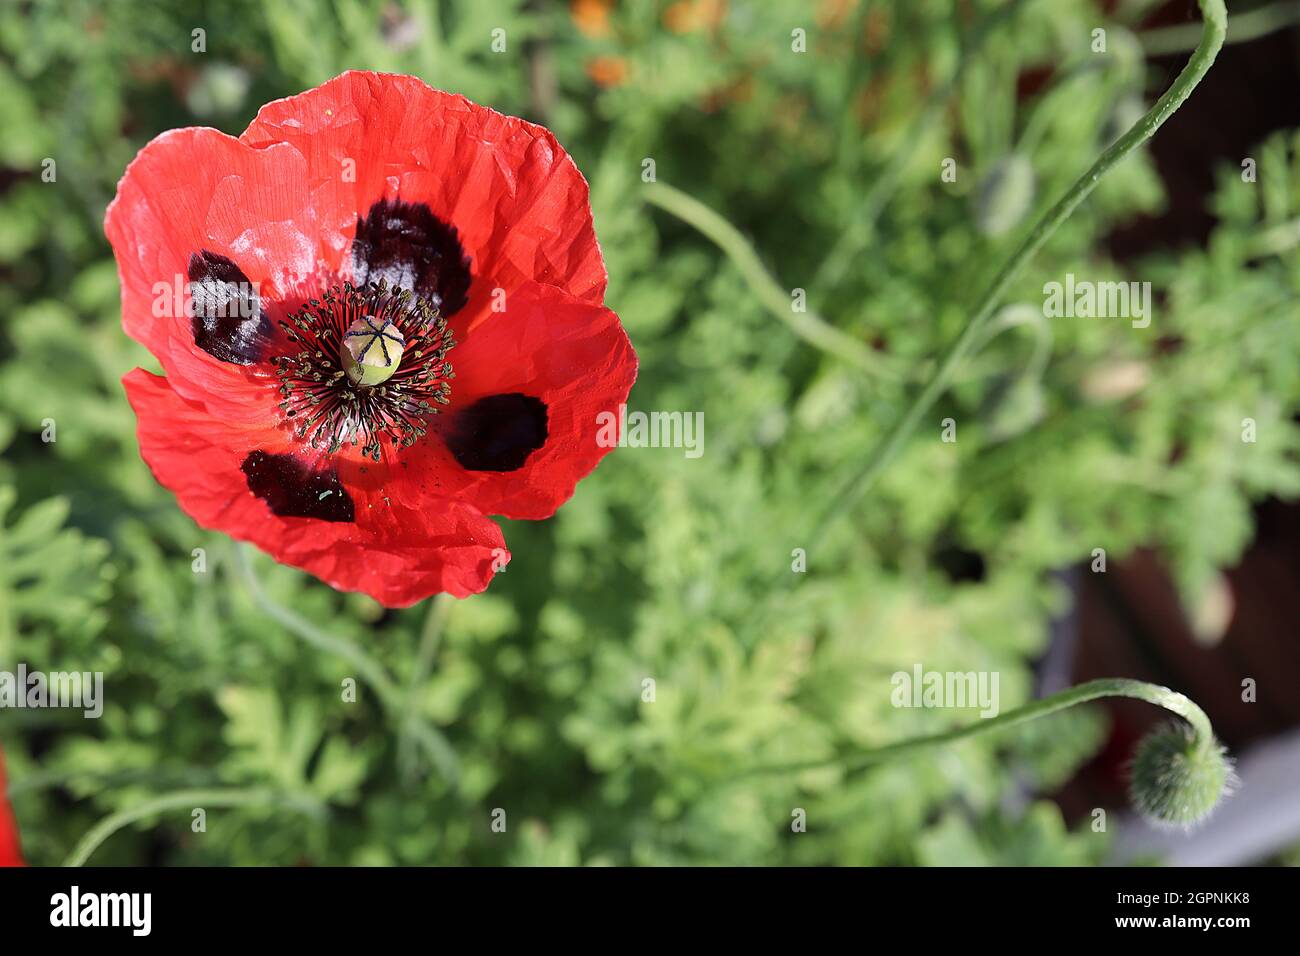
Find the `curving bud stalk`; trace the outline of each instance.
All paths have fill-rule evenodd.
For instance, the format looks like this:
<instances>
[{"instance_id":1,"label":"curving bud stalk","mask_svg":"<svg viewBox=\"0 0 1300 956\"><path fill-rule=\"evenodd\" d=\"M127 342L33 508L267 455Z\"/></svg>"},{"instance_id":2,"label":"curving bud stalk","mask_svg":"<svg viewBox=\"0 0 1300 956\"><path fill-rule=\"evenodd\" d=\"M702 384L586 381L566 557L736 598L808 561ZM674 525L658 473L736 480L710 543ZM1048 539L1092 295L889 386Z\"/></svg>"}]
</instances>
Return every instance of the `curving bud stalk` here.
<instances>
[{"instance_id":1,"label":"curving bud stalk","mask_svg":"<svg viewBox=\"0 0 1300 956\"><path fill-rule=\"evenodd\" d=\"M1205 819L1222 798L1236 787L1237 779L1223 747L1217 741L1205 712L1185 695L1152 683L1119 678L1093 680L980 722L933 735L913 738L874 749L849 748L828 759L753 768L738 776L771 773L785 773L836 766L850 772L911 752L1034 720L1082 703L1106 697L1128 697L1155 704L1183 718L1186 724L1172 724L1145 737L1138 748L1132 769L1130 796L1137 810L1155 824L1188 828Z\"/></svg>"}]
</instances>

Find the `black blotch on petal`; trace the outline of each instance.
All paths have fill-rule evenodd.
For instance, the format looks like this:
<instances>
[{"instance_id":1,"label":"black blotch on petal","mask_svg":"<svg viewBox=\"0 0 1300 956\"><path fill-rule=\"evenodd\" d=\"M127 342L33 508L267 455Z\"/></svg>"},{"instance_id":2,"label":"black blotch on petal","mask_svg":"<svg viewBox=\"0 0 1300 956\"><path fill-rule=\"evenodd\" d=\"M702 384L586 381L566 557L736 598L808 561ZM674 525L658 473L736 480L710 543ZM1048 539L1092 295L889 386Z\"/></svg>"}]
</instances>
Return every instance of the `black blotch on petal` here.
<instances>
[{"instance_id":1,"label":"black blotch on petal","mask_svg":"<svg viewBox=\"0 0 1300 956\"><path fill-rule=\"evenodd\" d=\"M509 393L485 397L456 414L447 437L447 444L458 463L468 470L506 472L520 468L531 453L543 445L547 437L547 407L540 399L518 393Z\"/></svg>"},{"instance_id":2,"label":"black blotch on petal","mask_svg":"<svg viewBox=\"0 0 1300 956\"><path fill-rule=\"evenodd\" d=\"M381 200L372 206L364 219L359 218L352 248L353 270L357 284L384 279L390 284L411 290L428 299L447 317L466 305L471 278L469 258L465 255L455 228L437 218L425 204Z\"/></svg>"},{"instance_id":3,"label":"black blotch on petal","mask_svg":"<svg viewBox=\"0 0 1300 956\"><path fill-rule=\"evenodd\" d=\"M333 469L323 472L313 471L305 464L291 455L270 453L258 450L248 454L241 466L250 490L267 504L273 513L281 517L304 517L336 522L352 522L355 518L354 503Z\"/></svg>"},{"instance_id":4,"label":"black blotch on petal","mask_svg":"<svg viewBox=\"0 0 1300 956\"><path fill-rule=\"evenodd\" d=\"M192 304L191 325L195 345L224 362L243 365L256 364L266 355L273 328L263 313L257 292L245 275L230 258L205 250L190 256L187 271Z\"/></svg>"}]
</instances>

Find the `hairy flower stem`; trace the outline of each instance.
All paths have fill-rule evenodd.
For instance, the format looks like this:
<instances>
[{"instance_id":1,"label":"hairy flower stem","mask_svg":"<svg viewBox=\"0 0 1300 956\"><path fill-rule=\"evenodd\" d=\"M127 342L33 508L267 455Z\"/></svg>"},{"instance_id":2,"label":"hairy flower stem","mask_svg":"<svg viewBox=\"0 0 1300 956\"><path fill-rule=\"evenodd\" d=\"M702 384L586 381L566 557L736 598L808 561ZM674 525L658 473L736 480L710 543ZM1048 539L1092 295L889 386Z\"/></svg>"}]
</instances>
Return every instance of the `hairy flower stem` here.
<instances>
[{"instance_id":1,"label":"hairy flower stem","mask_svg":"<svg viewBox=\"0 0 1300 956\"><path fill-rule=\"evenodd\" d=\"M402 708L404 715L398 738L398 761L405 774L410 775L413 768L411 747L421 720L416 699L419 689L431 672L440 646L444 628L452 606L450 595L440 594L429 599L415 664L405 688Z\"/></svg>"},{"instance_id":2,"label":"hairy flower stem","mask_svg":"<svg viewBox=\"0 0 1300 956\"><path fill-rule=\"evenodd\" d=\"M1295 0L1284 1L1235 13L1232 20L1232 27L1225 40L1226 45L1248 42L1300 23L1300 3ZM1198 45L1199 39L1196 23L1180 24L1146 30L1138 34L1138 39L1148 56L1163 56L1192 50Z\"/></svg>"},{"instance_id":3,"label":"hairy flower stem","mask_svg":"<svg viewBox=\"0 0 1300 956\"><path fill-rule=\"evenodd\" d=\"M1186 696L1159 685L1124 678L1106 678L1092 681L1070 688L995 717L936 734L914 738L877 748L866 749L856 748L844 750L832 757L792 763L757 767L740 773L739 777L767 774L783 774L829 767L839 767L849 772L913 752L1017 725L1093 700L1109 697L1123 697L1141 700L1162 707L1186 720L1194 732L1198 746L1208 750L1216 745L1210 721L1202 709Z\"/></svg>"},{"instance_id":4,"label":"hairy flower stem","mask_svg":"<svg viewBox=\"0 0 1300 956\"><path fill-rule=\"evenodd\" d=\"M644 196L650 203L668 212L694 228L711 241L730 259L754 294L773 316L788 326L798 337L827 354L853 362L866 372L892 380L898 378L898 373L883 356L828 322L812 309L802 312L793 310L790 295L766 269L754 248L728 220L698 200L665 183L654 182L645 187Z\"/></svg>"},{"instance_id":5,"label":"hairy flower stem","mask_svg":"<svg viewBox=\"0 0 1300 956\"><path fill-rule=\"evenodd\" d=\"M422 747L440 773L455 785L459 783L459 762L454 750L442 734L427 721L410 717L407 698L384 667L354 643L322 631L310 622L272 600L258 581L249 562L247 545L238 542L234 548L236 561L249 594L260 608L289 631L316 649L339 656L350 663L364 682L374 691L391 718Z\"/></svg>"},{"instance_id":6,"label":"hairy flower stem","mask_svg":"<svg viewBox=\"0 0 1300 956\"><path fill-rule=\"evenodd\" d=\"M397 686L382 666L353 643L323 631L304 618L274 602L264 590L253 571L248 554L248 546L238 542L233 551L246 588L256 604L269 616L291 633L317 649L340 657L349 662L383 701L394 700L400 695Z\"/></svg>"},{"instance_id":7,"label":"hairy flower stem","mask_svg":"<svg viewBox=\"0 0 1300 956\"><path fill-rule=\"evenodd\" d=\"M320 803L303 795L263 788L253 789L199 789L183 790L163 795L109 815L84 835L64 862L64 867L82 867L94 852L112 835L128 825L154 815L171 810L203 808L223 808L266 805L310 815L321 815L324 809Z\"/></svg>"},{"instance_id":8,"label":"hairy flower stem","mask_svg":"<svg viewBox=\"0 0 1300 956\"><path fill-rule=\"evenodd\" d=\"M957 368L981 334L1008 288L1029 259L1038 252L1056 230L1086 198L1108 172L1154 134L1187 99L1209 69L1224 41L1228 21L1223 0L1199 0L1204 20L1201 41L1179 76L1148 112L1102 154L1053 207L1039 220L992 282L978 304L969 322L941 359L936 372L885 438L875 446L864 464L820 516L813 532L805 540L818 541L837 516L843 515L868 490L914 432L919 422L949 386Z\"/></svg>"}]
</instances>

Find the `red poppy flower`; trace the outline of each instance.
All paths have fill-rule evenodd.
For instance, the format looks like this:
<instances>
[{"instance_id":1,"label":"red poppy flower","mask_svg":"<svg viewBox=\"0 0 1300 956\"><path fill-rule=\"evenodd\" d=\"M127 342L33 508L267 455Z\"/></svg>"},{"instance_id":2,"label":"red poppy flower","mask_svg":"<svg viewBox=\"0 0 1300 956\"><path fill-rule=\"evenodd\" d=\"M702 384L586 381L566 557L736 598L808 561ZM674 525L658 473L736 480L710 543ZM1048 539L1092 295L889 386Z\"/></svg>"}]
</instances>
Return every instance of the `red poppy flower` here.
<instances>
[{"instance_id":1,"label":"red poppy flower","mask_svg":"<svg viewBox=\"0 0 1300 956\"><path fill-rule=\"evenodd\" d=\"M0 867L23 866L24 862L22 857L17 824L7 799L7 782L4 769L3 754L0 752Z\"/></svg>"},{"instance_id":2,"label":"red poppy flower","mask_svg":"<svg viewBox=\"0 0 1300 956\"><path fill-rule=\"evenodd\" d=\"M586 181L548 130L432 89L413 77L350 71L304 94L267 104L238 140L205 127L169 131L151 141L128 167L105 219L121 277L123 328L158 357L166 377L135 369L124 378L145 462L197 523L245 540L341 589L364 591L388 606L405 606L442 590L460 597L483 590L509 557L499 527L485 516L538 519L552 515L604 455L596 416L624 402L636 376L636 357L616 315L602 305L607 276L593 230Z\"/></svg>"}]
</instances>

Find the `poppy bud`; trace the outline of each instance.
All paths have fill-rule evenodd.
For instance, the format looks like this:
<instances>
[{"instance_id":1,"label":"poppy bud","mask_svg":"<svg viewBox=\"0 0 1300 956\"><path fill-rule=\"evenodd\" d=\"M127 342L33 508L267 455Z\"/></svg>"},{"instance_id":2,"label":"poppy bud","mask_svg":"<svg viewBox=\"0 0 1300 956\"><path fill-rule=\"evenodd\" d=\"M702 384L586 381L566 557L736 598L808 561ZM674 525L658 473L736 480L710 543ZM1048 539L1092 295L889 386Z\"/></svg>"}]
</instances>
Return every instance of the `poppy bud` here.
<instances>
[{"instance_id":1,"label":"poppy bud","mask_svg":"<svg viewBox=\"0 0 1300 956\"><path fill-rule=\"evenodd\" d=\"M1131 769L1130 795L1135 808L1153 824L1189 828L1205 819L1221 799L1235 787L1236 777L1224 748L1213 738L1203 738L1187 725L1172 724L1152 732L1140 742Z\"/></svg>"},{"instance_id":2,"label":"poppy bud","mask_svg":"<svg viewBox=\"0 0 1300 956\"><path fill-rule=\"evenodd\" d=\"M390 320L382 324L372 316L366 315L353 322L348 328L344 337L341 357L344 368L350 380L359 385L372 386L380 384L389 379L398 368L405 345L404 336Z\"/></svg>"}]
</instances>

